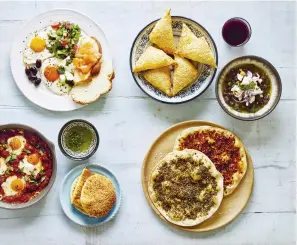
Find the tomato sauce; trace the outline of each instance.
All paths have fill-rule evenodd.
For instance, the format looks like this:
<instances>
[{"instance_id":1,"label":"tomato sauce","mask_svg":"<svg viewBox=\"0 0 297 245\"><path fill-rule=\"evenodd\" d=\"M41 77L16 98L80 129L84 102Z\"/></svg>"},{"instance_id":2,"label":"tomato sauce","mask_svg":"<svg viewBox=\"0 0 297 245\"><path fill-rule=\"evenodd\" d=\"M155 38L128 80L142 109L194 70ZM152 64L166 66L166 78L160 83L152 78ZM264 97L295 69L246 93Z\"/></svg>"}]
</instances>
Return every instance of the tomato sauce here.
<instances>
[{"instance_id":1,"label":"tomato sauce","mask_svg":"<svg viewBox=\"0 0 297 245\"><path fill-rule=\"evenodd\" d=\"M4 129L0 131L0 156L6 160L6 164L8 168L4 174L0 175L0 194L2 197L1 201L8 203L24 203L30 200L38 195L48 184L50 180L52 173L52 168L53 160L51 151L47 143L36 134L36 133L25 130L19 129ZM35 176L30 176L25 173L19 168L19 163L26 155L35 154L39 157L43 170ZM5 196L5 193L1 185L6 181L6 179L11 176L16 176L25 179L25 185L22 191L15 195L11 196ZM17 155L9 160L11 153L9 152L8 139L15 136L22 136L26 139L26 143L20 154Z\"/></svg>"}]
</instances>

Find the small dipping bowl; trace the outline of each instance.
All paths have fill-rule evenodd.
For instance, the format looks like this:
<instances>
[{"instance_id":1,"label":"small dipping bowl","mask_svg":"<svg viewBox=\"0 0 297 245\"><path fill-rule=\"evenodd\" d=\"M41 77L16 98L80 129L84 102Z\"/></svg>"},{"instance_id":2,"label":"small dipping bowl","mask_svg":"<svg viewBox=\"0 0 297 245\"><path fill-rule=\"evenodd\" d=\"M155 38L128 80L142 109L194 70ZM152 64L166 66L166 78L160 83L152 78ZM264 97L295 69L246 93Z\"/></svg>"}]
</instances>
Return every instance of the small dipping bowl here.
<instances>
[{"instance_id":1,"label":"small dipping bowl","mask_svg":"<svg viewBox=\"0 0 297 245\"><path fill-rule=\"evenodd\" d=\"M85 160L89 158L97 151L99 144L99 135L97 130L94 125L87 121L79 119L75 119L66 123L61 129L58 136L58 144L63 154L70 159L74 160L79 161ZM67 147L66 142L66 137L70 130L74 128L75 127L82 127L86 129L92 134L92 138L93 138L91 143L87 150L79 152L80 151L74 151Z\"/></svg>"}]
</instances>

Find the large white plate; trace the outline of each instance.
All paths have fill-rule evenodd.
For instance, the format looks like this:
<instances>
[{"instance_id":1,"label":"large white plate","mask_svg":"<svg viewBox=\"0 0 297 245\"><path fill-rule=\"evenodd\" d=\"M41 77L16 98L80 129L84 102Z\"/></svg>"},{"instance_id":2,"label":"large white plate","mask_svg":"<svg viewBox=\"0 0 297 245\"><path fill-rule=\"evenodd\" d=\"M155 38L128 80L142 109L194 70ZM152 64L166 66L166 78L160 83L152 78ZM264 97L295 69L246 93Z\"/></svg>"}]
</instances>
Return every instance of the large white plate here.
<instances>
[{"instance_id":1,"label":"large white plate","mask_svg":"<svg viewBox=\"0 0 297 245\"><path fill-rule=\"evenodd\" d=\"M42 83L36 88L28 79L24 71L25 67L23 60L23 51L28 39L33 32L41 29L53 23L61 21L69 21L78 24L85 33L98 39L102 46L102 55L103 59L112 61L112 57L109 49L107 40L103 31L97 24L86 16L76 11L64 9L58 9L45 12L35 17L19 30L16 36L11 49L11 58L10 56L12 74L17 85L23 94L32 102L46 109L54 111L69 111L84 107L74 102L73 102L70 96L66 97L56 95L49 91L46 86Z\"/></svg>"}]
</instances>

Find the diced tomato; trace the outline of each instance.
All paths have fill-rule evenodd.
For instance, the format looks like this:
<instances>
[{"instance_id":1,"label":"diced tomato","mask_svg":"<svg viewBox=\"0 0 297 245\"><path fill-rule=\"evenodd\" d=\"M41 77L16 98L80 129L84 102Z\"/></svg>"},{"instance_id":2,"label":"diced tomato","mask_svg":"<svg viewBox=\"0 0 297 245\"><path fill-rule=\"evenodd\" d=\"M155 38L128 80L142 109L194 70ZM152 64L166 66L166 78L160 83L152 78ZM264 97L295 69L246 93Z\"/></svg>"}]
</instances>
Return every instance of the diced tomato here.
<instances>
[{"instance_id":1,"label":"diced tomato","mask_svg":"<svg viewBox=\"0 0 297 245\"><path fill-rule=\"evenodd\" d=\"M55 29L59 28L61 25L61 23L59 21L58 23L52 24L51 27Z\"/></svg>"},{"instance_id":2,"label":"diced tomato","mask_svg":"<svg viewBox=\"0 0 297 245\"><path fill-rule=\"evenodd\" d=\"M9 151L4 150L3 151L2 150L0 154L3 158L7 158L10 154Z\"/></svg>"},{"instance_id":3,"label":"diced tomato","mask_svg":"<svg viewBox=\"0 0 297 245\"><path fill-rule=\"evenodd\" d=\"M71 41L67 39L63 41L60 40L59 43L64 47Z\"/></svg>"},{"instance_id":4,"label":"diced tomato","mask_svg":"<svg viewBox=\"0 0 297 245\"><path fill-rule=\"evenodd\" d=\"M77 45L73 45L73 52L76 53L78 48L78 46Z\"/></svg>"},{"instance_id":5,"label":"diced tomato","mask_svg":"<svg viewBox=\"0 0 297 245\"><path fill-rule=\"evenodd\" d=\"M71 25L70 22L67 22L66 24L66 28L69 29L70 29Z\"/></svg>"}]
</instances>

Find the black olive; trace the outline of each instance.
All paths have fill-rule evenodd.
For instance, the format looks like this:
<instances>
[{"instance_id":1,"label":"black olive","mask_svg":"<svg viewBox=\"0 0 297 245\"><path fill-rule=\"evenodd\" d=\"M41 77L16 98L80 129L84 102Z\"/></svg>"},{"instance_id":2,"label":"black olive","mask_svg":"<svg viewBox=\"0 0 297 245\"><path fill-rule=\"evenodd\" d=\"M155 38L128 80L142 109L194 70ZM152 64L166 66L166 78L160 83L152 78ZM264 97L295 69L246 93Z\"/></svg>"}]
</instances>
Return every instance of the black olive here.
<instances>
[{"instance_id":1,"label":"black olive","mask_svg":"<svg viewBox=\"0 0 297 245\"><path fill-rule=\"evenodd\" d=\"M41 67L42 63L43 62L39 59L37 59L36 62L36 67L39 68Z\"/></svg>"},{"instance_id":2,"label":"black olive","mask_svg":"<svg viewBox=\"0 0 297 245\"><path fill-rule=\"evenodd\" d=\"M32 82L33 82L38 78L34 75L30 74L28 77L28 79Z\"/></svg>"},{"instance_id":3,"label":"black olive","mask_svg":"<svg viewBox=\"0 0 297 245\"><path fill-rule=\"evenodd\" d=\"M30 67L28 66L26 66L25 71L26 75L29 76L31 72L30 69Z\"/></svg>"},{"instance_id":4,"label":"black olive","mask_svg":"<svg viewBox=\"0 0 297 245\"><path fill-rule=\"evenodd\" d=\"M35 86L37 86L41 83L41 79L40 78L36 78L33 83L34 83Z\"/></svg>"},{"instance_id":5,"label":"black olive","mask_svg":"<svg viewBox=\"0 0 297 245\"><path fill-rule=\"evenodd\" d=\"M35 66L31 66L33 67L30 67L30 70L33 75L36 75L37 73L37 68Z\"/></svg>"}]
</instances>

